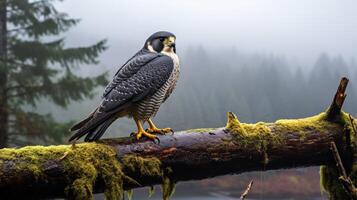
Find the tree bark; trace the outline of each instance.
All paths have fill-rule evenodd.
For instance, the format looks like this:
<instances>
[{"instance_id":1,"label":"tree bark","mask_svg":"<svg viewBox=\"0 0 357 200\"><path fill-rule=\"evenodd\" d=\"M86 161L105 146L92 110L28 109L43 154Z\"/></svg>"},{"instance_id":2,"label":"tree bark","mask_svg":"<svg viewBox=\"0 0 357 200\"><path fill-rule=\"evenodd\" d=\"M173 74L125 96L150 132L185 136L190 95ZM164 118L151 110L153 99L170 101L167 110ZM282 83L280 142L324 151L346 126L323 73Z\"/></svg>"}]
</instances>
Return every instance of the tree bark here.
<instances>
[{"instance_id":1,"label":"tree bark","mask_svg":"<svg viewBox=\"0 0 357 200\"><path fill-rule=\"evenodd\" d=\"M0 3L0 148L6 147L7 146L8 136L8 120L7 99L7 93L6 89L7 83L7 32L7 13L6 0L2 0Z\"/></svg>"},{"instance_id":2,"label":"tree bark","mask_svg":"<svg viewBox=\"0 0 357 200\"><path fill-rule=\"evenodd\" d=\"M334 160L329 148L331 142L335 142L345 159L350 159L351 154L348 141L343 133L344 125L340 123L332 122L322 119L325 114L315 117L298 120L278 121L274 123L242 124L235 118L234 114L230 113L226 128L206 129L200 129L177 132L172 135L159 136L160 144L147 140L133 141L133 138L105 139L98 142L114 148L117 160L122 163L124 174L139 182L140 186L129 181L124 181L124 188L129 189L137 187L149 186L162 183L162 177L148 175L139 170L137 166L132 167L131 162L127 163L123 162L124 156L133 155L143 158L156 158L161 162L160 169L170 169L168 175L173 182L191 180L197 180L221 175L246 172L298 167L326 165L333 164ZM0 158L0 197L18 198L35 196L50 197L63 197L68 180L66 177L70 176L71 171L66 171L62 160L67 158L46 158L46 152L54 152L55 146L48 147L35 147L42 153L32 154L22 154L21 149L15 150L10 154L15 157L11 160L6 156ZM38 165L40 170L35 172L28 170L19 170L19 166L29 165L36 159L44 159ZM103 192L105 186L98 177L94 187L94 192ZM236 127L240 126L245 130L243 137ZM0 150L0 155L5 155L9 149ZM76 148L72 151L86 151L86 149L78 150ZM64 148L70 149L70 145Z\"/></svg>"}]
</instances>

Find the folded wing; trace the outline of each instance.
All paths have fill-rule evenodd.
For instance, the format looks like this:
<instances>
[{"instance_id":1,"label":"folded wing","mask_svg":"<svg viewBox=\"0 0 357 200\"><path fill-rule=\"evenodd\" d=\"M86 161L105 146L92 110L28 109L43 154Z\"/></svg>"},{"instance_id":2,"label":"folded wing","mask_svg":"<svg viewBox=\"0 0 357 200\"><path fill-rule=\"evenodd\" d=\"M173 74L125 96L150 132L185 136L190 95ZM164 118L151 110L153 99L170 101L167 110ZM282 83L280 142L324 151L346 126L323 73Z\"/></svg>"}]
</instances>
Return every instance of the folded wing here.
<instances>
[{"instance_id":1,"label":"folded wing","mask_svg":"<svg viewBox=\"0 0 357 200\"><path fill-rule=\"evenodd\" d=\"M113 81L107 86L104 92L102 101L98 108L86 119L82 121L82 126L73 125L78 129L70 139L70 141L81 137L87 134L86 141L89 141L99 139L106 129L115 119L116 113L123 111L131 106L132 104L152 95L163 86L170 76L173 70L173 62L171 58L167 56L159 54L152 54L135 57L118 71L114 77Z\"/></svg>"}]
</instances>

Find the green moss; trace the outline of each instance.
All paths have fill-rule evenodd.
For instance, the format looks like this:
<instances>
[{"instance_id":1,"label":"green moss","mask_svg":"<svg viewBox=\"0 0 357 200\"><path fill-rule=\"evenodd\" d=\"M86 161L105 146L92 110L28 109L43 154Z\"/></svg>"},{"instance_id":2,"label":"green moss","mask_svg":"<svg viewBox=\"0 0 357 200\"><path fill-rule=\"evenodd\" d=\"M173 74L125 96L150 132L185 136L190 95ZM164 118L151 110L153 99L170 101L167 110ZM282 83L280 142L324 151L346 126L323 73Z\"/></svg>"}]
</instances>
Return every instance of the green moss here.
<instances>
[{"instance_id":1,"label":"green moss","mask_svg":"<svg viewBox=\"0 0 357 200\"><path fill-rule=\"evenodd\" d=\"M227 124L225 128L233 135L234 142L244 148L253 148L262 153L264 163L269 163L269 155L267 155L266 150L270 147L283 144L283 140L284 134L293 134L297 136L301 142L305 141L309 137L308 133L312 130L321 134L326 133L329 129L325 127L330 127L334 126L332 122L327 120L327 113L321 113L315 116L310 117L301 119L288 119L278 120L274 123L274 132L280 134L273 134L270 127L272 127L273 124L269 123L259 122L255 124L249 124L241 123L233 113L229 112L228 115L228 120ZM342 112L341 116L337 117L334 122L342 125L347 129L352 130L350 120L348 114ZM351 141L353 141L352 148L354 149L354 153L356 153L356 137L351 135Z\"/></svg>"},{"instance_id":2,"label":"green moss","mask_svg":"<svg viewBox=\"0 0 357 200\"><path fill-rule=\"evenodd\" d=\"M326 127L333 125L332 123L337 123L344 127L344 130L348 132L350 139L351 143L350 143L353 154L352 166L345 166L346 169L353 169L348 172L351 179L356 186L357 182L357 162L356 164L357 154L356 135L353 131L353 125L348 114L344 112L340 112L342 113L333 120L328 119L326 113L322 113L318 115L311 117L302 119L290 120L279 120L275 122L276 128L281 129L281 132L289 133L298 133L301 141L305 140L309 136L306 134L308 130L322 130L318 133L322 134L327 131ZM337 169L333 167L322 166L320 170L320 182L322 190L327 191L331 200L348 199L350 198L346 192L343 188L339 180L339 175ZM348 141L344 136L344 135L341 131L341 136L345 142Z\"/></svg>"},{"instance_id":3,"label":"green moss","mask_svg":"<svg viewBox=\"0 0 357 200\"><path fill-rule=\"evenodd\" d=\"M81 200L86 199L86 200L93 199L93 185L97 179L101 179L105 185L105 195L107 199L114 200L122 199L124 194L123 187L124 181L134 183L140 185L136 181L127 176L123 172L123 167L127 170L131 170L136 173L148 177L164 177L161 167L161 162L156 158L143 158L133 155L124 156L120 162L117 159L115 150L106 145L97 143L85 143L81 144L77 144L73 150L70 145L51 146L47 147L39 146L26 147L18 149L0 149L0 168L4 168L6 164L12 163L13 170L20 173L23 172L39 179L46 178L44 173L43 164L49 161L61 163L66 173L67 186L64 191L69 199ZM0 174L1 179L5 179L8 177L5 174ZM1 173L5 170L0 170Z\"/></svg>"},{"instance_id":4,"label":"green moss","mask_svg":"<svg viewBox=\"0 0 357 200\"><path fill-rule=\"evenodd\" d=\"M154 186L149 186L149 192L148 196L149 198L153 196L155 192L155 190Z\"/></svg>"},{"instance_id":5,"label":"green moss","mask_svg":"<svg viewBox=\"0 0 357 200\"><path fill-rule=\"evenodd\" d=\"M234 113L230 112L227 113L228 120L226 125L226 129L235 135L243 136L247 136L247 134L246 130L245 130L240 122Z\"/></svg>"},{"instance_id":6,"label":"green moss","mask_svg":"<svg viewBox=\"0 0 357 200\"><path fill-rule=\"evenodd\" d=\"M242 135L238 135L234 136L244 145L242 146L254 146L256 150L263 153L264 157L263 161L266 165L268 161L268 156L266 153L266 151L269 145L272 146L279 144L281 144L281 140L279 136L280 135L272 134L271 130L266 123L262 122L259 122L255 124L242 124L242 126L246 132L246 135L240 136Z\"/></svg>"},{"instance_id":7,"label":"green moss","mask_svg":"<svg viewBox=\"0 0 357 200\"><path fill-rule=\"evenodd\" d=\"M127 155L123 157L122 162L126 169L140 174L141 176L150 177L162 177L163 173L161 167L161 162L159 159L155 158L144 158L133 155Z\"/></svg>"},{"instance_id":8,"label":"green moss","mask_svg":"<svg viewBox=\"0 0 357 200\"><path fill-rule=\"evenodd\" d=\"M333 122L337 123L343 126L344 126L345 131L346 131L350 134L348 134L350 137L350 142L351 148L353 152L353 163L356 164L357 164L357 133L354 132L357 128L356 118L355 120L353 117L351 122L350 115L350 114L343 112L341 112L341 113Z\"/></svg>"},{"instance_id":9,"label":"green moss","mask_svg":"<svg viewBox=\"0 0 357 200\"><path fill-rule=\"evenodd\" d=\"M171 180L168 176L164 176L163 179L162 188L163 200L169 200L170 198L173 194L175 190L175 185L174 181Z\"/></svg>"},{"instance_id":10,"label":"green moss","mask_svg":"<svg viewBox=\"0 0 357 200\"><path fill-rule=\"evenodd\" d=\"M243 148L252 148L256 150L262 154L262 162L267 165L269 161L269 157L266 151L268 148L268 146L279 144L282 142L279 135L273 134L267 123L261 122L254 124L249 124L241 123L233 113L229 112L228 115L228 120L225 129L229 131L233 136L234 142L239 145Z\"/></svg>"},{"instance_id":11,"label":"green moss","mask_svg":"<svg viewBox=\"0 0 357 200\"><path fill-rule=\"evenodd\" d=\"M127 199L130 200L132 200L133 192L132 188L131 190L126 191L127 195Z\"/></svg>"},{"instance_id":12,"label":"green moss","mask_svg":"<svg viewBox=\"0 0 357 200\"><path fill-rule=\"evenodd\" d=\"M334 200L346 199L350 199L349 195L347 193L342 186L339 180L339 175L337 169L332 167L322 166L320 169L320 181L321 189L329 193L329 199Z\"/></svg>"},{"instance_id":13,"label":"green moss","mask_svg":"<svg viewBox=\"0 0 357 200\"><path fill-rule=\"evenodd\" d=\"M199 128L195 129L192 129L184 131L187 133L192 133L196 132L201 133L208 132L216 130L216 128Z\"/></svg>"},{"instance_id":14,"label":"green moss","mask_svg":"<svg viewBox=\"0 0 357 200\"><path fill-rule=\"evenodd\" d=\"M122 162L125 166L126 170L127 170L138 173L142 176L155 178L162 178L162 186L163 200L167 200L171 197L174 192L175 185L174 181L168 176L172 173L172 168L165 168L165 170L162 170L161 163L159 159L155 158L144 158L133 155L127 155L123 157ZM151 196L154 192L154 187L150 185L149 192L149 196Z\"/></svg>"},{"instance_id":15,"label":"green moss","mask_svg":"<svg viewBox=\"0 0 357 200\"><path fill-rule=\"evenodd\" d=\"M329 199L333 200L346 199L351 199L347 193L344 189L339 179L339 174L335 166L322 166L320 169L320 181L321 189L329 194ZM351 149L353 155L352 162L349 163L352 166L344 166L347 170L348 175L356 187L357 183L357 156L356 133L354 131L353 126L357 127L356 126L355 122L351 122L349 114L341 111L341 114L335 118L333 122L337 123L345 127L343 129L349 133ZM348 164L346 161L345 164Z\"/></svg>"},{"instance_id":16,"label":"green moss","mask_svg":"<svg viewBox=\"0 0 357 200\"><path fill-rule=\"evenodd\" d=\"M91 179L89 179L84 177L74 180L73 182L70 186L65 189L65 193L67 194L68 199L76 199L74 200L81 199L81 200L88 199L93 199L92 193L93 189L92 186Z\"/></svg>"},{"instance_id":17,"label":"green moss","mask_svg":"<svg viewBox=\"0 0 357 200\"><path fill-rule=\"evenodd\" d=\"M33 146L31 147L26 147L19 149L5 148L0 150L0 167L3 168L5 163L10 163L13 168L15 172L26 172L35 178L41 178L42 171L40 163L43 161L42 157L45 156L46 158L53 159L61 157L68 147L64 146L55 146L49 151L44 150L44 147L40 146ZM0 175L5 182L7 177L6 174L2 174L4 170L0 170Z\"/></svg>"},{"instance_id":18,"label":"green moss","mask_svg":"<svg viewBox=\"0 0 357 200\"><path fill-rule=\"evenodd\" d=\"M105 194L108 199L121 199L123 195L122 184L126 177L123 173L121 164L116 160L116 152L110 147L105 145L93 143L86 143L82 144L77 144L73 150L69 145L51 146L47 147L39 146L31 146L18 149L4 149L0 150L0 160L5 161L14 161L14 167L16 172L21 172L25 171L37 178L41 178L41 176L45 176L42 168L42 164L52 160L52 161L61 163L67 173L66 176L68 186L64 189L66 194L70 199L93 199L92 193L93 189L93 185L98 175L105 182Z\"/></svg>"},{"instance_id":19,"label":"green moss","mask_svg":"<svg viewBox=\"0 0 357 200\"><path fill-rule=\"evenodd\" d=\"M281 132L288 133L295 133L299 136L301 141L304 141L308 136L307 134L309 130L322 130L318 132L322 133L325 132L326 128L327 127L331 125L331 123L326 120L327 116L326 113L321 113L319 114L311 117L300 119L289 119L277 120L275 123L277 129L281 130Z\"/></svg>"}]
</instances>

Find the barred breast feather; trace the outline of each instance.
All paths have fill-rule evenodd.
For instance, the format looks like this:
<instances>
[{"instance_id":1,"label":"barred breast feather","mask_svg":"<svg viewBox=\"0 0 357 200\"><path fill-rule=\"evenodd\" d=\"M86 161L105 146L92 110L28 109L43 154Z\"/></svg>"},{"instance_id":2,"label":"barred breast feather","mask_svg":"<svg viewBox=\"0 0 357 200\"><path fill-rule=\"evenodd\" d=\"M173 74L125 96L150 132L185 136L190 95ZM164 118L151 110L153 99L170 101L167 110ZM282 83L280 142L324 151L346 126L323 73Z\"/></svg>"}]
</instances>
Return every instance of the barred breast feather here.
<instances>
[{"instance_id":1,"label":"barred breast feather","mask_svg":"<svg viewBox=\"0 0 357 200\"><path fill-rule=\"evenodd\" d=\"M176 54L172 53L173 54L166 54L166 56L170 57L172 60L174 66L172 72L167 80L161 88L151 96L149 96L137 103L137 107L132 115L136 118L142 120L147 120L152 117L155 116L161 105L171 94L175 88L177 80L178 80L180 69L178 56Z\"/></svg>"}]
</instances>

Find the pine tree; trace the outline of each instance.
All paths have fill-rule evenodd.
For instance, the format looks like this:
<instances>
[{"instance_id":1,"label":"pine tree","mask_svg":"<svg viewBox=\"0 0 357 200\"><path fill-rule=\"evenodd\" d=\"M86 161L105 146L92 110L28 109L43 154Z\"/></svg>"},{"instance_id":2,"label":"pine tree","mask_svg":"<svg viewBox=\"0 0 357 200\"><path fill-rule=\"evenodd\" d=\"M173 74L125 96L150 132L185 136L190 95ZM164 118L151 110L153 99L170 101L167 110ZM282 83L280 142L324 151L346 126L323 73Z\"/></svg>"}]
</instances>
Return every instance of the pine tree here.
<instances>
[{"instance_id":1,"label":"pine tree","mask_svg":"<svg viewBox=\"0 0 357 200\"><path fill-rule=\"evenodd\" d=\"M0 7L0 129L0 148L15 143L17 139L30 136L46 140L59 141L63 136L64 130L68 129L68 124L57 123L51 115L41 115L35 112L28 111L29 106L36 107L40 101L48 100L60 106L64 107L72 101L78 101L92 96L94 87L107 84L106 73L93 77L82 77L74 73L75 68L81 64L92 65L96 64L99 54L106 49L106 41L102 40L93 45L85 47L66 47L64 38L59 38L59 35L77 24L79 20L69 18L67 14L57 11L50 0L38 0L34 1L24 0L0 0Z\"/></svg>"}]
</instances>

